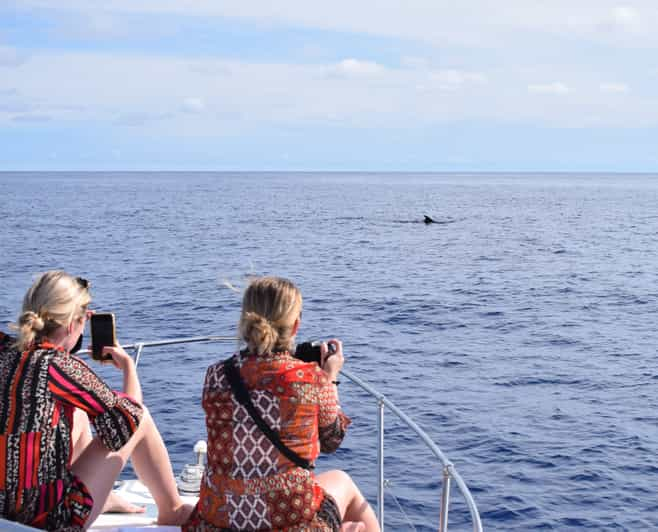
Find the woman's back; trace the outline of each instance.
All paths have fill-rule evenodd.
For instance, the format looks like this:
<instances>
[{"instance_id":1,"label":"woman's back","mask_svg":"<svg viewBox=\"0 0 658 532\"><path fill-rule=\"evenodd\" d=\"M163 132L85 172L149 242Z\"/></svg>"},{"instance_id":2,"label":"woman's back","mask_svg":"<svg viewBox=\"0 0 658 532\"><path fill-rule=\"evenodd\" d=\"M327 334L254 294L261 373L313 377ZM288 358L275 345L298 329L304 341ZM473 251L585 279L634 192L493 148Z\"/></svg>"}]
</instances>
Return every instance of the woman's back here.
<instances>
[{"instance_id":1,"label":"woman's back","mask_svg":"<svg viewBox=\"0 0 658 532\"><path fill-rule=\"evenodd\" d=\"M202 502L205 495L215 499L212 495L225 494L225 511L218 510L211 520L223 526L250 529L291 527L311 520L323 501L324 495L322 488L314 482L311 472L295 465L282 455L266 436L260 431L246 409L235 400L224 372L223 362L208 368L203 393L203 406L206 413L208 436L208 461L206 485L208 489L202 490ZM316 364L299 362L286 352L260 355L237 355L237 364L253 403L267 424L278 433L283 443L303 458L313 462L320 452L319 433L319 413L331 409L331 394L323 394L323 389L330 384L323 373Z\"/></svg>"},{"instance_id":2,"label":"woman's back","mask_svg":"<svg viewBox=\"0 0 658 532\"><path fill-rule=\"evenodd\" d=\"M342 472L326 472L316 476L313 472L314 462L320 452L334 452L340 444L350 421L338 407L337 376L343 363L342 344L338 339L328 340L333 348L330 354L326 343L320 344L320 361L304 363L290 355L301 320L302 299L300 290L289 280L276 277L262 277L252 281L243 296L239 333L247 348L230 359L212 366L207 371L203 392L203 399L208 435L208 461L195 514L185 526L185 530L236 530L339 531L343 517L355 515L347 521L361 521L364 513L378 531L375 515L348 475Z\"/></svg>"},{"instance_id":3,"label":"woman's back","mask_svg":"<svg viewBox=\"0 0 658 532\"><path fill-rule=\"evenodd\" d=\"M68 469L69 455L71 444L70 432L71 418L53 399L49 389L49 367L53 359L58 354L56 350L47 348L21 352L13 347L13 339L0 333L0 444L0 514L18 522L31 523L63 498L64 491L72 482L72 476Z\"/></svg>"}]
</instances>

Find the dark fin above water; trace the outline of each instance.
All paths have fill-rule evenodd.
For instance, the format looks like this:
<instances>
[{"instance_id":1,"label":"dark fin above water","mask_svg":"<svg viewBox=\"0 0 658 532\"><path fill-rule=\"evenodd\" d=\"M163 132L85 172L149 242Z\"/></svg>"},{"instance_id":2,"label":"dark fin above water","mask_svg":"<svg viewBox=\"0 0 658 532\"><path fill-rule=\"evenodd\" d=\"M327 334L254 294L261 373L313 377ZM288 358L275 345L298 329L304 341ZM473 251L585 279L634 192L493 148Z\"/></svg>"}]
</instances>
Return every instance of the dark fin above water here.
<instances>
[{"instance_id":1,"label":"dark fin above water","mask_svg":"<svg viewBox=\"0 0 658 532\"><path fill-rule=\"evenodd\" d=\"M435 221L430 217L426 215L424 215L424 220L423 220L425 224L435 223Z\"/></svg>"}]
</instances>

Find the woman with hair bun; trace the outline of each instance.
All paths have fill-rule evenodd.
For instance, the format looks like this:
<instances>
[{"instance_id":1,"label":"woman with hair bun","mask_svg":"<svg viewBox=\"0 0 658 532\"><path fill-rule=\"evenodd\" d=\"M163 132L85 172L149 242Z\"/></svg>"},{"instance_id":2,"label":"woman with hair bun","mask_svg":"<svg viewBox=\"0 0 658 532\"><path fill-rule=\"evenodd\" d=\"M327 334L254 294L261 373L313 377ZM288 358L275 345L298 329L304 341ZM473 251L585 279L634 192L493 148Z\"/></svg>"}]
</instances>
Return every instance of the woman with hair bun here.
<instances>
[{"instance_id":1,"label":"woman with hair bun","mask_svg":"<svg viewBox=\"0 0 658 532\"><path fill-rule=\"evenodd\" d=\"M319 531L358 530L379 531L379 525L372 509L350 477L339 469L314 475L313 464L320 452L334 452L341 443L350 420L341 410L338 401L337 378L344 361L341 341L333 339L321 345L321 366L314 362L305 362L293 357L295 336L300 325L302 305L301 293L291 281L275 277L263 277L252 281L244 293L238 333L247 347L227 360L210 366L206 374L202 399L208 434L208 460L196 509L182 530L191 531L248 530Z\"/></svg>"},{"instance_id":2,"label":"woman with hair bun","mask_svg":"<svg viewBox=\"0 0 658 532\"><path fill-rule=\"evenodd\" d=\"M123 374L124 392L113 392L84 362L70 353L78 348L88 315L91 298L88 281L61 271L50 271L41 275L26 293L21 313L14 328L19 332L16 339L0 333L0 500L0 517L38 528L73 531L86 529L101 512L116 479L130 456L139 477L147 486L155 499L161 524L179 525L188 518L192 508L184 504L178 493L166 448L152 419L142 403L141 388L132 358L120 346L106 346L103 351ZM94 426L97 436L92 440L88 432L89 419Z\"/></svg>"}]
</instances>

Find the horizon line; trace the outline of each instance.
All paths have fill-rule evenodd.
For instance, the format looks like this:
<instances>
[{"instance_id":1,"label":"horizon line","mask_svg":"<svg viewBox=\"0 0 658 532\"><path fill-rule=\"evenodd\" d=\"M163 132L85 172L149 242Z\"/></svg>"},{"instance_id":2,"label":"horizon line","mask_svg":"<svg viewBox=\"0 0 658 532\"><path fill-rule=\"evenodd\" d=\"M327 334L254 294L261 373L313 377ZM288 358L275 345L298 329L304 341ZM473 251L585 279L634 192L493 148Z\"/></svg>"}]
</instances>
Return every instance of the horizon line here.
<instances>
[{"instance_id":1,"label":"horizon line","mask_svg":"<svg viewBox=\"0 0 658 532\"><path fill-rule=\"evenodd\" d=\"M658 170L580 170L576 169L568 170L517 170L394 170L362 170L358 169L340 170L320 170L316 169L308 170L237 170L178 169L174 170L154 169L98 169L92 170L70 169L10 169L8 170L0 170L0 174L21 173L153 173L184 173L251 174L257 173L264 174L310 174L314 173L321 174L433 174L449 175L470 174L492 175L499 174L531 174L554 175L582 174L601 175L658 175Z\"/></svg>"}]
</instances>

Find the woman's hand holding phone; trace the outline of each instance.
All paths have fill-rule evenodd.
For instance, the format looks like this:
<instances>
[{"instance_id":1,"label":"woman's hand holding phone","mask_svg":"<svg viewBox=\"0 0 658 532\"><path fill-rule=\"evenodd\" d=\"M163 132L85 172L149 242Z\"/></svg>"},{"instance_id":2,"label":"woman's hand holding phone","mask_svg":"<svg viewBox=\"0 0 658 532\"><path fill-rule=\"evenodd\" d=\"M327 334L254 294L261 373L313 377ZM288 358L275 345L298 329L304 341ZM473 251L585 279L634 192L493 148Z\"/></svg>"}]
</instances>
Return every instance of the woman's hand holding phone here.
<instances>
[{"instance_id":1,"label":"woman's hand holding phone","mask_svg":"<svg viewBox=\"0 0 658 532\"><path fill-rule=\"evenodd\" d=\"M321 367L329 376L332 381L336 380L344 363L344 358L341 341L337 339L330 339L327 343L323 343L321 347L322 364Z\"/></svg>"},{"instance_id":2,"label":"woman's hand holding phone","mask_svg":"<svg viewBox=\"0 0 658 532\"><path fill-rule=\"evenodd\" d=\"M134 368L134 360L121 346L118 345L114 346L104 346L102 352L107 361L125 373L128 370L133 366Z\"/></svg>"},{"instance_id":3,"label":"woman's hand holding phone","mask_svg":"<svg viewBox=\"0 0 658 532\"><path fill-rule=\"evenodd\" d=\"M133 358L118 344L113 346L105 346L103 349L103 355L109 357L108 361L122 371L124 384L123 387L124 393L128 394L135 401L142 404L142 392Z\"/></svg>"},{"instance_id":4,"label":"woman's hand holding phone","mask_svg":"<svg viewBox=\"0 0 658 532\"><path fill-rule=\"evenodd\" d=\"M115 322L114 315L110 313L93 313L91 322L92 342L92 358L98 360L102 363L110 363L122 371L124 384L123 386L124 392L130 396L140 404L142 401L142 392L138 377L134 360L119 344L116 338L115 329Z\"/></svg>"}]
</instances>

